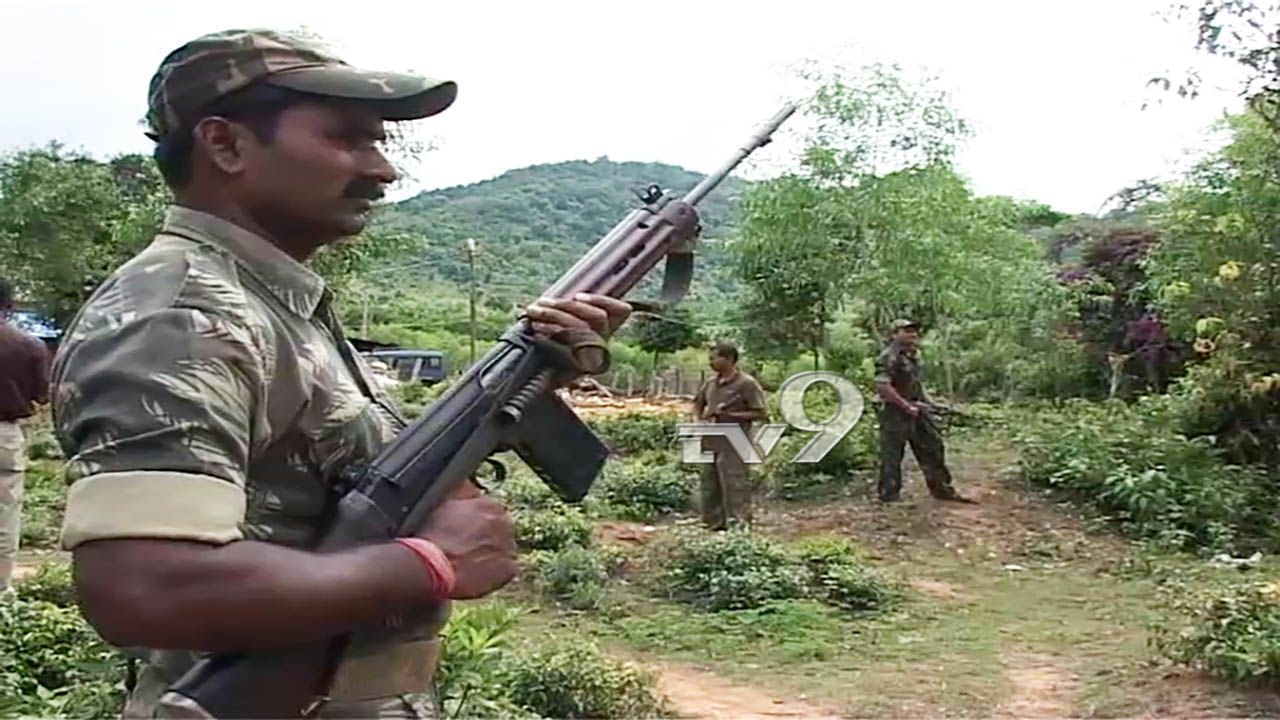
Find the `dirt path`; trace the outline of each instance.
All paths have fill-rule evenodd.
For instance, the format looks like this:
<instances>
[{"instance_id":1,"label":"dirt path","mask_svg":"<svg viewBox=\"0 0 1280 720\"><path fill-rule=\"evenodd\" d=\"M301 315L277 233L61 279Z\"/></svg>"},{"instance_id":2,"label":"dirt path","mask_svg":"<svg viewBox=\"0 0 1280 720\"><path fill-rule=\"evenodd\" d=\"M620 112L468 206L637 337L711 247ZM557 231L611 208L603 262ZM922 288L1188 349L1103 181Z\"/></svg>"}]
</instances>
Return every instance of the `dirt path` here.
<instances>
[{"instance_id":1,"label":"dirt path","mask_svg":"<svg viewBox=\"0 0 1280 720\"><path fill-rule=\"evenodd\" d=\"M1078 679L1071 677L1059 667L1059 662L1056 658L1040 655L1021 655L1008 658L1004 663L1006 676L1011 685L1010 696L997 712L997 716L1019 718L1062 718L1072 715L1068 695L1078 689Z\"/></svg>"},{"instance_id":2,"label":"dirt path","mask_svg":"<svg viewBox=\"0 0 1280 720\"><path fill-rule=\"evenodd\" d=\"M705 664L662 667L661 680L678 711L691 717L774 717L783 716L1060 718L1089 716L1196 717L1280 716L1280 699L1272 692L1238 690L1190 672L1157 667L1147 643L1150 615L1157 603L1153 581L1112 572L1132 550L1119 536L1087 530L1085 520L1069 506L1055 505L1014 479L1012 449L996 446L968 447L957 444L949 458L957 490L980 503L969 506L930 499L912 457L905 462L905 500L887 507L866 496L811 503L768 503L756 514L759 531L785 539L828 533L852 537L864 547L870 560L885 571L898 573L917 597L903 610L848 638L845 650L820 663L775 664L765 672L767 693L744 681L739 659L726 655ZM641 540L647 533L614 527L611 532Z\"/></svg>"},{"instance_id":3,"label":"dirt path","mask_svg":"<svg viewBox=\"0 0 1280 720\"><path fill-rule=\"evenodd\" d=\"M784 698L769 694L758 689L731 684L713 673L686 665L664 665L653 669L659 674L658 690L665 695L680 717L713 720L773 720L779 718L803 718L815 720L834 720L841 717L837 709L810 702L803 698Z\"/></svg>"}]
</instances>

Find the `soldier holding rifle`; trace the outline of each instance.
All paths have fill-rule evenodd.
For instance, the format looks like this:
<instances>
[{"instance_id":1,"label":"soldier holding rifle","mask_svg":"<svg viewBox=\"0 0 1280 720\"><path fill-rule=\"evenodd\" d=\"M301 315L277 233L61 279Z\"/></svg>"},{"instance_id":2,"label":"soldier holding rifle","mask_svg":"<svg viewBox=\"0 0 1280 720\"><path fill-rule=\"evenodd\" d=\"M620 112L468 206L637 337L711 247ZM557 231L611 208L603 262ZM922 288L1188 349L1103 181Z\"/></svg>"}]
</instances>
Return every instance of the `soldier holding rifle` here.
<instances>
[{"instance_id":1,"label":"soldier holding rifle","mask_svg":"<svg viewBox=\"0 0 1280 720\"><path fill-rule=\"evenodd\" d=\"M892 322L890 343L876 360L876 389L880 400L879 416L881 461L878 488L879 499L884 503L900 500L901 484L901 466L906 444L910 443L932 496L944 501L973 502L959 495L952 485L951 476L945 462L945 449L942 438L931 414L931 403L923 387L923 368L918 351L921 338L921 325L913 320L900 319Z\"/></svg>"},{"instance_id":2,"label":"soldier holding rifle","mask_svg":"<svg viewBox=\"0 0 1280 720\"><path fill-rule=\"evenodd\" d=\"M342 656L318 705L319 717L412 717L405 694L429 689L449 600L481 597L505 585L517 571L512 525L501 505L471 490L449 498L409 537L326 553L314 552L317 533L332 509L343 468L370 460L405 427L405 422L345 337L329 288L304 262L322 246L359 233L395 172L380 150L385 122L432 117L455 101L454 82L353 68L312 43L271 31L227 31L199 37L168 54L150 83L147 119L159 169L176 197L154 242L99 286L68 330L53 369L55 422L71 482L61 542L73 553L76 591L85 615L103 636L143 662L124 709L126 717L205 714L165 689L209 653L274 651L326 640L369 626L398 626L381 645ZM547 335L566 328L609 336L630 314L626 302L596 294L540 301L526 309L535 330Z\"/></svg>"}]
</instances>

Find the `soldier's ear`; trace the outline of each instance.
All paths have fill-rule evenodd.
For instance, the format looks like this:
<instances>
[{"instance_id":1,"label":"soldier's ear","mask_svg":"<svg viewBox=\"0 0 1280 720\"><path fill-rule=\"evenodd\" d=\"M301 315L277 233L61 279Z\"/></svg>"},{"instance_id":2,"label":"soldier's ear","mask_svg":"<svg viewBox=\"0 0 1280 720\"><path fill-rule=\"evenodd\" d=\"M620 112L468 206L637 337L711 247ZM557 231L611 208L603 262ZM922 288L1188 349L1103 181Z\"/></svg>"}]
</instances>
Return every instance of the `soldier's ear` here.
<instances>
[{"instance_id":1,"label":"soldier's ear","mask_svg":"<svg viewBox=\"0 0 1280 720\"><path fill-rule=\"evenodd\" d=\"M212 116L201 119L192 130L195 148L207 158L209 163L223 173L230 175L238 175L245 171L245 151L253 133L247 127L221 117Z\"/></svg>"}]
</instances>

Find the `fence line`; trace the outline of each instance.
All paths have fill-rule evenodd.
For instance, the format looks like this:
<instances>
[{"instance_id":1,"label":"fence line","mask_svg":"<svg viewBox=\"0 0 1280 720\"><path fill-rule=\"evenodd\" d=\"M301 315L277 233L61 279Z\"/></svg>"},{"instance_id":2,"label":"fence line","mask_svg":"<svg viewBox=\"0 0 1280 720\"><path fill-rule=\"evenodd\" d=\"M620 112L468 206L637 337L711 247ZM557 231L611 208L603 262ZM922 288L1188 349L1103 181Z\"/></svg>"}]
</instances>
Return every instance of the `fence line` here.
<instances>
[{"instance_id":1,"label":"fence line","mask_svg":"<svg viewBox=\"0 0 1280 720\"><path fill-rule=\"evenodd\" d=\"M630 397L640 395L651 397L670 396L684 396L691 397L696 394L707 376L708 371L704 369L695 371L684 368L673 368L661 370L657 373L637 371L634 367L623 365L594 379L615 395Z\"/></svg>"}]
</instances>

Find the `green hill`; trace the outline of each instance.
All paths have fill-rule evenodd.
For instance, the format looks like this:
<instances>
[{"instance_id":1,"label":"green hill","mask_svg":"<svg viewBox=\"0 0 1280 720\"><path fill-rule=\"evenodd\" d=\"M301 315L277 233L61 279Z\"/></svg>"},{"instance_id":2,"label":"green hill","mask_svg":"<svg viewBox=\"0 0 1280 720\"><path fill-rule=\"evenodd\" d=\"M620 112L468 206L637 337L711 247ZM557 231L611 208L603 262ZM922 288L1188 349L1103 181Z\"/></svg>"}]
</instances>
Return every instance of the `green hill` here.
<instances>
[{"instance_id":1,"label":"green hill","mask_svg":"<svg viewBox=\"0 0 1280 720\"><path fill-rule=\"evenodd\" d=\"M421 265L413 270L417 276L463 285L469 278L464 242L475 237L481 249L476 264L479 281L487 296L526 300L550 283L639 202L635 193L653 183L680 193L689 189L704 176L676 166L658 163L616 162L604 158L539 165L513 170L486 181L422 193L385 209L378 220L381 228L411 232L426 239ZM702 262L691 303L720 298L734 290L724 264L724 252L715 239L726 237L736 223L738 200L747 183L731 177L700 205L703 228Z\"/></svg>"}]
</instances>

